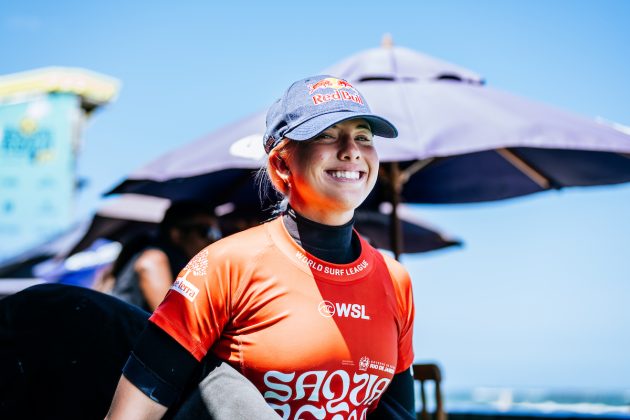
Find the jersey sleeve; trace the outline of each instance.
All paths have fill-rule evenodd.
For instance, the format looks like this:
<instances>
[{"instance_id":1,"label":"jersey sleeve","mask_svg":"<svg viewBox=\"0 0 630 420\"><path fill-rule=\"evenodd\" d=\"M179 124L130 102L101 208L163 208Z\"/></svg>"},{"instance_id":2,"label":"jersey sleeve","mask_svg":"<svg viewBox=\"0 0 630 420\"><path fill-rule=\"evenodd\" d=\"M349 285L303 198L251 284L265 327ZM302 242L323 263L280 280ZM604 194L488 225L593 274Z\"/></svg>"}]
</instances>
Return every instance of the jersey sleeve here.
<instances>
[{"instance_id":1,"label":"jersey sleeve","mask_svg":"<svg viewBox=\"0 0 630 420\"><path fill-rule=\"evenodd\" d=\"M399 313L399 328L398 357L396 369L397 374L407 369L412 365L414 360L413 347L413 331L415 312L413 297L412 283L409 275L407 271L401 264L394 260L387 257L386 262L394 283Z\"/></svg>"},{"instance_id":2,"label":"jersey sleeve","mask_svg":"<svg viewBox=\"0 0 630 420\"><path fill-rule=\"evenodd\" d=\"M170 335L199 361L204 357L213 343L217 341L230 317L231 304L234 291L232 287L234 281L230 274L230 259L223 256L221 249L216 247L217 242L198 253L181 271L162 302L150 317L150 321Z\"/></svg>"}]
</instances>

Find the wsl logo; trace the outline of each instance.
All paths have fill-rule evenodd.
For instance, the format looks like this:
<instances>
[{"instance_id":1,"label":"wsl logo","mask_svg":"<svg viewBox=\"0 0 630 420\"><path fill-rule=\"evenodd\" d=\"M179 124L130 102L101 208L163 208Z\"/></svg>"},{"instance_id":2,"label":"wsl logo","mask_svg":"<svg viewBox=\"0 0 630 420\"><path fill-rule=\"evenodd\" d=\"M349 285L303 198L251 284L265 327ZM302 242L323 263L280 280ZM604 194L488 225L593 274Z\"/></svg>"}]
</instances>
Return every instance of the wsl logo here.
<instances>
[{"instance_id":1,"label":"wsl logo","mask_svg":"<svg viewBox=\"0 0 630 420\"><path fill-rule=\"evenodd\" d=\"M320 313L323 317L329 318L335 315L335 308L331 301L323 301L318 305L318 309Z\"/></svg>"},{"instance_id":2,"label":"wsl logo","mask_svg":"<svg viewBox=\"0 0 630 420\"><path fill-rule=\"evenodd\" d=\"M324 317L329 318L335 316L339 317L361 319L366 320L370 320L370 316L366 314L366 310L365 305L346 303L333 303L329 301L323 301L319 303L318 308L319 313Z\"/></svg>"}]
</instances>

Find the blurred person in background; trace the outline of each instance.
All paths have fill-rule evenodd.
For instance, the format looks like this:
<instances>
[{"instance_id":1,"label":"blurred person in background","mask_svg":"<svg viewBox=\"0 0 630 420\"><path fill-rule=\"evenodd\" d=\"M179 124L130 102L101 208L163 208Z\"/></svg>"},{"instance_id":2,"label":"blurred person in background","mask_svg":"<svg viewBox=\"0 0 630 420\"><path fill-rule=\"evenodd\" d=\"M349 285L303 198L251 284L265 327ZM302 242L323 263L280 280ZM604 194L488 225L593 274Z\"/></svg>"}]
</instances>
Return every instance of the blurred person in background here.
<instances>
[{"instance_id":1,"label":"blurred person in background","mask_svg":"<svg viewBox=\"0 0 630 420\"><path fill-rule=\"evenodd\" d=\"M206 246L219 239L221 235L212 209L204 203L195 201L180 201L172 204L165 213L156 236L149 233L142 233L125 243L119 255L110 269L96 282L94 289L108 293L124 301L137 306L149 312L153 311L163 299L178 274L190 259Z\"/></svg>"}]
</instances>

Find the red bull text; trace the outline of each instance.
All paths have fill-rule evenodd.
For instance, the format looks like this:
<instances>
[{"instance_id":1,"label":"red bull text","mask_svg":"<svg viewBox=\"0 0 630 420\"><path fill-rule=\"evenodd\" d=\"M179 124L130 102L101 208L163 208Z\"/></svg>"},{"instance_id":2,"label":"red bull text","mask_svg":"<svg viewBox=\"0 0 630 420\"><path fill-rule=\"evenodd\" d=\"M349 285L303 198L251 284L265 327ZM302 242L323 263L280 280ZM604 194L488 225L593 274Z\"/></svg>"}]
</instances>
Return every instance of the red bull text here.
<instances>
[{"instance_id":1,"label":"red bull text","mask_svg":"<svg viewBox=\"0 0 630 420\"><path fill-rule=\"evenodd\" d=\"M362 105L364 104L362 99L359 95L355 95L343 90L336 90L332 93L322 94L318 94L312 95L313 104L317 105L331 101L338 100L348 100Z\"/></svg>"}]
</instances>

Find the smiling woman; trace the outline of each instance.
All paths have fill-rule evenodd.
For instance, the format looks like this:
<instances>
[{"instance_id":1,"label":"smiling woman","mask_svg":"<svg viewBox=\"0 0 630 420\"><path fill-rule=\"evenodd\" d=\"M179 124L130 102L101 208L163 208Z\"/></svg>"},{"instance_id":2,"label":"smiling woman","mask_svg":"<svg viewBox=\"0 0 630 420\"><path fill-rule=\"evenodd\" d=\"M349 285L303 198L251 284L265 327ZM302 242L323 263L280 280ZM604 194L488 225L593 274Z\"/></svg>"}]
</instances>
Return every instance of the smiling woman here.
<instances>
[{"instance_id":1,"label":"smiling woman","mask_svg":"<svg viewBox=\"0 0 630 420\"><path fill-rule=\"evenodd\" d=\"M274 182L288 198L292 206L296 211L309 219L332 225L341 225L351 220L355 209L363 202L374 186L377 178L379 164L377 155L373 145L372 133L369 125L364 119L354 119L336 123L311 140L298 142L287 139L270 152L269 161L270 166L269 171Z\"/></svg>"},{"instance_id":2,"label":"smiling woman","mask_svg":"<svg viewBox=\"0 0 630 420\"><path fill-rule=\"evenodd\" d=\"M209 357L236 368L247 385L257 388L256 399L247 389L228 394L203 389L223 380L211 380L219 368L209 374L201 383L207 413L216 414L216 405L225 418L262 418L265 410L251 411L260 402L266 402L269 413L287 418L414 418L413 381L409 371L413 360L412 342L414 311L411 282L406 270L396 261L373 249L353 228L355 209L364 201L376 183L379 164L373 136L394 137L398 134L393 124L371 112L362 95L349 82L325 75L296 81L267 113L267 130L263 139L268 158L266 169L267 178L288 204L276 219L218 241L197 254L181 272L175 285L155 312L126 365L108 416L121 419L142 412L144 418L157 418L184 396L179 390L189 387L194 369ZM248 395L238 412L221 409L229 406L237 394L240 401ZM187 415L192 406L186 402L178 415Z\"/></svg>"}]
</instances>

